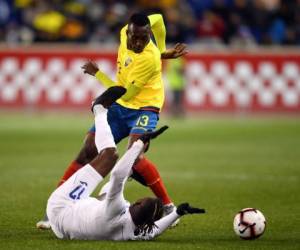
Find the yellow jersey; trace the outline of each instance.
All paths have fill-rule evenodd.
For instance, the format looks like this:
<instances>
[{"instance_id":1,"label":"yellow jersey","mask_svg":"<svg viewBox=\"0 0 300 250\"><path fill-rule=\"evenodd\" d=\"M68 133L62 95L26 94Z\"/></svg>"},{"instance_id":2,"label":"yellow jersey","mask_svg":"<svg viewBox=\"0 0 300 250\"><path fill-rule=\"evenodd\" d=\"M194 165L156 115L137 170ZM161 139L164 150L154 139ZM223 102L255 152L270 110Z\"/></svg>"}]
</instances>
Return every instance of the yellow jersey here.
<instances>
[{"instance_id":1,"label":"yellow jersey","mask_svg":"<svg viewBox=\"0 0 300 250\"><path fill-rule=\"evenodd\" d=\"M162 78L161 54L159 50L151 40L140 54L127 49L127 34L126 36L127 25L120 31L120 44L118 52L117 67L117 84L126 88L132 83L141 89L139 93L129 100L127 101L120 99L116 102L125 107L133 109L139 109L145 107L155 107L159 109L163 106L164 100L164 88Z\"/></svg>"},{"instance_id":2,"label":"yellow jersey","mask_svg":"<svg viewBox=\"0 0 300 250\"><path fill-rule=\"evenodd\" d=\"M136 53L127 49L127 36L126 31L128 26L125 26L120 33L120 44L118 52L117 70L117 82L115 82L109 78L106 74L99 69L94 76L105 86L110 87L118 85L125 87L128 91L117 102L122 106L133 109L145 109L159 111L163 105L164 101L164 88L161 75L161 53L164 53L166 49L165 43L166 31L162 15L159 14L149 15L148 17L150 21L152 33L155 39L156 45L150 40L149 42L141 53Z\"/></svg>"}]
</instances>

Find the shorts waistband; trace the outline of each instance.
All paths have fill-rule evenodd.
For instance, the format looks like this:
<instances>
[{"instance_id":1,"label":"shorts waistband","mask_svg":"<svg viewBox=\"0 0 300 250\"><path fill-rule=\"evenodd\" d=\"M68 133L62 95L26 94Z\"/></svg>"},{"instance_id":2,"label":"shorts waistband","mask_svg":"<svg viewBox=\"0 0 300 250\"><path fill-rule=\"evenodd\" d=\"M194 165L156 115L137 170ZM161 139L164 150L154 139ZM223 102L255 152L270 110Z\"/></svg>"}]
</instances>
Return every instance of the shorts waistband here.
<instances>
[{"instance_id":1,"label":"shorts waistband","mask_svg":"<svg viewBox=\"0 0 300 250\"><path fill-rule=\"evenodd\" d=\"M160 111L160 109L156 107L152 106L144 106L146 107L142 107L138 110L148 111L151 111L157 113L161 112Z\"/></svg>"}]
</instances>

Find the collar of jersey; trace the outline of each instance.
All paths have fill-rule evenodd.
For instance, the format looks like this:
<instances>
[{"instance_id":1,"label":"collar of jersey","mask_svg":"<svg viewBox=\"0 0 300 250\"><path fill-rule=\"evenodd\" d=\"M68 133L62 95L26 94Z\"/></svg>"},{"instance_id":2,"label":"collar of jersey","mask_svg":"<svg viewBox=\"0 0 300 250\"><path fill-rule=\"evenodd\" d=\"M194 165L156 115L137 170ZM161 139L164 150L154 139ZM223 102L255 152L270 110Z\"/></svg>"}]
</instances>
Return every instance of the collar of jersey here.
<instances>
[{"instance_id":1,"label":"collar of jersey","mask_svg":"<svg viewBox=\"0 0 300 250\"><path fill-rule=\"evenodd\" d=\"M139 53L136 53L132 50L127 49L129 52L135 54L133 55L137 55L141 54L148 49L151 45L152 43L153 45L153 43L151 39L150 40L146 46L145 47L143 51Z\"/></svg>"}]
</instances>

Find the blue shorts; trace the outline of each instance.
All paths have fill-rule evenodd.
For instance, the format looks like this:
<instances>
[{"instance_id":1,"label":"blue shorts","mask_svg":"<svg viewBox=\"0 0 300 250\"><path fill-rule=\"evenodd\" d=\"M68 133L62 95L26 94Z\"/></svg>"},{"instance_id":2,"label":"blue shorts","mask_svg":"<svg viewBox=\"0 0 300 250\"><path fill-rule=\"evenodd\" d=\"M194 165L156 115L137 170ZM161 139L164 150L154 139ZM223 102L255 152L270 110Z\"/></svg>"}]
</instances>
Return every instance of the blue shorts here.
<instances>
[{"instance_id":1,"label":"blue shorts","mask_svg":"<svg viewBox=\"0 0 300 250\"><path fill-rule=\"evenodd\" d=\"M116 143L120 142L122 139L130 135L136 134L139 135L144 133L147 131L152 131L156 128L159 118L158 109L153 107L146 107L138 110L134 109L130 109L122 106L116 103L114 103L108 110L107 119L111 129L114 139ZM88 132L95 133L95 125L94 124Z\"/></svg>"}]
</instances>

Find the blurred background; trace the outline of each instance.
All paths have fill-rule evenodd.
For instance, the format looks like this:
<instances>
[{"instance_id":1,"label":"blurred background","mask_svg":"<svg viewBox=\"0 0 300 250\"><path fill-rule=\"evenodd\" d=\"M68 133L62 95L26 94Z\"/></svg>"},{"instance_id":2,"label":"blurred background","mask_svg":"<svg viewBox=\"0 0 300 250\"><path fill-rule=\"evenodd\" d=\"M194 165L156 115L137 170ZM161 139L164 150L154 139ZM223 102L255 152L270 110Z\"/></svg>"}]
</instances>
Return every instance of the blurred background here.
<instances>
[{"instance_id":1,"label":"blurred background","mask_svg":"<svg viewBox=\"0 0 300 250\"><path fill-rule=\"evenodd\" d=\"M138 0L134 1L96 0L55 0L51 1L41 0L0 0L0 21L1 25L0 36L1 41L11 44L31 44L37 42L72 42L104 44L117 43L120 28L127 22L129 16L136 11L157 12L164 14L167 30L167 42L172 43L176 42L197 43L210 43L232 45L239 43L250 45L260 44L267 45L275 44L280 45L296 45L300 43L300 29L299 0L284 1L276 0L188 0L181 1L171 0L154 1Z\"/></svg>"},{"instance_id":2,"label":"blurred background","mask_svg":"<svg viewBox=\"0 0 300 250\"><path fill-rule=\"evenodd\" d=\"M125 24L132 13L138 11L163 14L167 31L167 42L169 46L178 42L188 43L190 53L183 59L164 61L164 75L167 92L167 99L164 111L178 117L189 112L214 111L247 113L258 112L287 112L298 113L300 109L300 0L185 0L181 1L171 0L154 1L136 0L119 1L113 0L55 0L51 1L41 0L0 0L0 108L22 107L32 110L49 108L53 109L68 108L86 108L90 103L91 99L104 90L94 79L83 74L80 66L88 59L95 60L105 72L115 79L115 63L120 29Z\"/></svg>"}]
</instances>

